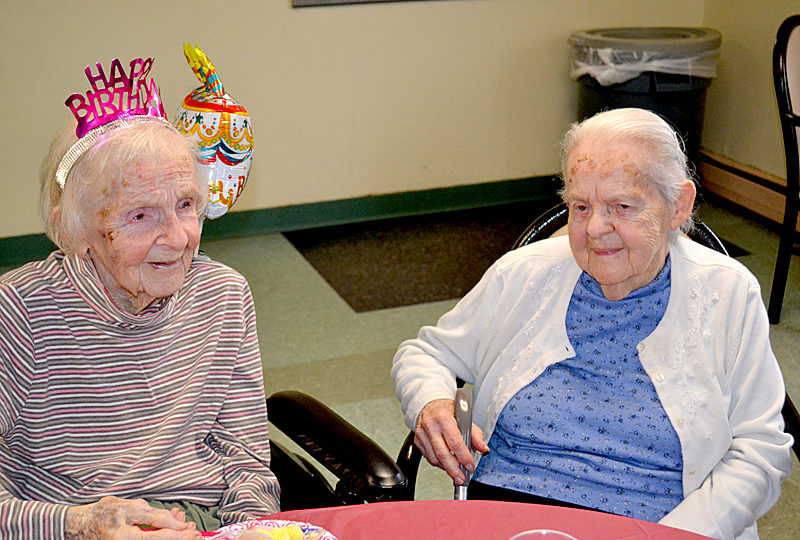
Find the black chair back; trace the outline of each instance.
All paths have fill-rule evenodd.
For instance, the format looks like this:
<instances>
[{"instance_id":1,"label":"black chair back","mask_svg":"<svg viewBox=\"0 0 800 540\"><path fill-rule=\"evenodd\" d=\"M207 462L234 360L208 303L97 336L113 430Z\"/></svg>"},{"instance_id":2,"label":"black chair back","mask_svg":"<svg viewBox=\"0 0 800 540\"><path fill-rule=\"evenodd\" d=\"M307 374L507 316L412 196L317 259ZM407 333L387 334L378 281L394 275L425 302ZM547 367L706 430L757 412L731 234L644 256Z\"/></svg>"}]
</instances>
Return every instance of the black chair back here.
<instances>
[{"instance_id":1,"label":"black chair back","mask_svg":"<svg viewBox=\"0 0 800 540\"><path fill-rule=\"evenodd\" d=\"M800 156L798 151L800 126L800 41L800 15L793 15L785 20L779 28L773 50L773 76L784 146L786 173L785 205L783 222L781 227L779 245L768 307L770 323L777 324L780 319L796 230L800 192Z\"/></svg>"}]
</instances>

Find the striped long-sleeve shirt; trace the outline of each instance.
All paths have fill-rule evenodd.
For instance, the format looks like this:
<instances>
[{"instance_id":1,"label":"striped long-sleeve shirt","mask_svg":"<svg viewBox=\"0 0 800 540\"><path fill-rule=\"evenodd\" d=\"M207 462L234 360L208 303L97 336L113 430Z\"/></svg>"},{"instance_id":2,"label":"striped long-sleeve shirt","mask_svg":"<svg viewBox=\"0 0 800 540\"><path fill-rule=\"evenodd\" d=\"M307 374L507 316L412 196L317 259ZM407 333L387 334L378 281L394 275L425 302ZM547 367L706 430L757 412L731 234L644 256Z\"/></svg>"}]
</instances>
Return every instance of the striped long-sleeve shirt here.
<instances>
[{"instance_id":1,"label":"striped long-sleeve shirt","mask_svg":"<svg viewBox=\"0 0 800 540\"><path fill-rule=\"evenodd\" d=\"M28 264L0 278L0 538L62 538L67 505L88 504L105 496L191 502L207 506L219 506L223 524L278 512L279 487L269 468L269 450L263 382L253 301L246 280L233 270L201 255L194 260L181 291L133 315L118 309L106 293L90 262L56 252L44 261Z\"/></svg>"}]
</instances>

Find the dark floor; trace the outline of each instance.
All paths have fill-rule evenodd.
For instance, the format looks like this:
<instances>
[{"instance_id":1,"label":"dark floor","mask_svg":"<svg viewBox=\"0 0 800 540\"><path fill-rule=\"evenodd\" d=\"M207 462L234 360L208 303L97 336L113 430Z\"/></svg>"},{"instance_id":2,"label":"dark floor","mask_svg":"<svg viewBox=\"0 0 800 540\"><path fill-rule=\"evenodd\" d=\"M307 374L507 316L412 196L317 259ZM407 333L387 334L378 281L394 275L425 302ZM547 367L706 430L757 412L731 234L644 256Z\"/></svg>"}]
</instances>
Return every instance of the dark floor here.
<instances>
[{"instance_id":1,"label":"dark floor","mask_svg":"<svg viewBox=\"0 0 800 540\"><path fill-rule=\"evenodd\" d=\"M533 219L558 202L552 198L544 201L516 204L405 218L400 218L287 233L283 234L318 272L356 312L362 312L462 297L475 285L488 267L511 247L519 235Z\"/></svg>"},{"instance_id":2,"label":"dark floor","mask_svg":"<svg viewBox=\"0 0 800 540\"><path fill-rule=\"evenodd\" d=\"M475 285L488 267L509 249L534 218L558 203L555 198L540 201L377 221L284 233L284 235L314 268L357 313L462 297ZM732 257L749 256L748 251L726 239L720 238Z\"/></svg>"}]
</instances>

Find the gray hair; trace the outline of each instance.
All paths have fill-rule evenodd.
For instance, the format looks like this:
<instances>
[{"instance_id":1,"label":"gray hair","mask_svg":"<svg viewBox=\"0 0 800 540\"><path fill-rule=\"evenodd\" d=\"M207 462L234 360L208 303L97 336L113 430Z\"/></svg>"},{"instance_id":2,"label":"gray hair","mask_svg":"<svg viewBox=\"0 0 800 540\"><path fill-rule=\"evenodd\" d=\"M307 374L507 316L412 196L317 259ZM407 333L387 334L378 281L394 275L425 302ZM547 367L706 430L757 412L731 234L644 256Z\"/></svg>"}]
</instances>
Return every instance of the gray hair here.
<instances>
[{"instance_id":1,"label":"gray hair","mask_svg":"<svg viewBox=\"0 0 800 540\"><path fill-rule=\"evenodd\" d=\"M41 169L40 182L40 211L47 236L65 253L77 253L80 241L87 237L87 228L92 222L91 187L112 177L116 177L137 161L157 161L164 158L167 151L174 151L175 145L169 144L170 140L177 141L194 163L195 175L198 191L196 205L198 217L204 212L208 198L208 185L207 176L198 161L197 143L166 124L142 122L106 134L75 163L70 172L63 191L59 189L56 178L56 171L63 156L77 140L73 121L56 135Z\"/></svg>"},{"instance_id":2,"label":"gray hair","mask_svg":"<svg viewBox=\"0 0 800 540\"><path fill-rule=\"evenodd\" d=\"M621 108L599 113L581 122L572 124L562 142L561 165L563 185L560 194L565 202L568 194L567 169L573 151L582 144L588 142L601 143L605 146L617 144L632 144L639 148L641 152L638 164L645 176L656 188L670 208L674 208L681 192L682 182L693 177L685 151L684 143L672 127L660 116L647 110L635 108ZM680 226L680 230L688 234L695 226L691 216ZM676 239L680 231L674 231L671 240Z\"/></svg>"}]
</instances>

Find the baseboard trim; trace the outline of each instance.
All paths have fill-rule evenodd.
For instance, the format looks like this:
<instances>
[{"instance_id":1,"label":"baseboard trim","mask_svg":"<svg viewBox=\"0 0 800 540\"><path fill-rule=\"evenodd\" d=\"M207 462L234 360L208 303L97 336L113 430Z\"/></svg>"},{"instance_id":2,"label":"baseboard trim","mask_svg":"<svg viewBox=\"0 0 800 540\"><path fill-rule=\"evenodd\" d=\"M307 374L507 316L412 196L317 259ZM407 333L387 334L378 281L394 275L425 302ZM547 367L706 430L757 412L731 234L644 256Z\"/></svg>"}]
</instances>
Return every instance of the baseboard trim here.
<instances>
[{"instance_id":1,"label":"baseboard trim","mask_svg":"<svg viewBox=\"0 0 800 540\"><path fill-rule=\"evenodd\" d=\"M782 223L785 209L785 197L786 185L784 179L736 162L730 159L705 150L701 150L698 166L703 189L727 200L747 210L778 224ZM800 231L800 219L798 219L797 230Z\"/></svg>"},{"instance_id":2,"label":"baseboard trim","mask_svg":"<svg viewBox=\"0 0 800 540\"><path fill-rule=\"evenodd\" d=\"M542 176L477 184L340 200L230 213L217 220L206 220L203 227L203 240L209 240L285 232L296 230L398 217L418 215L528 201L534 201L555 197L560 186L560 181L556 175ZM11 266L46 257L55 247L44 234L0 238L0 266Z\"/></svg>"}]
</instances>

